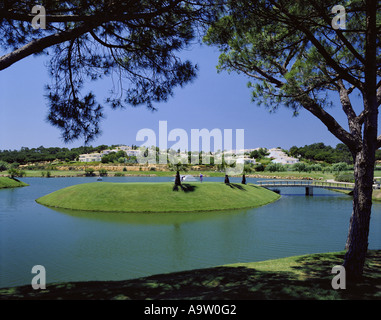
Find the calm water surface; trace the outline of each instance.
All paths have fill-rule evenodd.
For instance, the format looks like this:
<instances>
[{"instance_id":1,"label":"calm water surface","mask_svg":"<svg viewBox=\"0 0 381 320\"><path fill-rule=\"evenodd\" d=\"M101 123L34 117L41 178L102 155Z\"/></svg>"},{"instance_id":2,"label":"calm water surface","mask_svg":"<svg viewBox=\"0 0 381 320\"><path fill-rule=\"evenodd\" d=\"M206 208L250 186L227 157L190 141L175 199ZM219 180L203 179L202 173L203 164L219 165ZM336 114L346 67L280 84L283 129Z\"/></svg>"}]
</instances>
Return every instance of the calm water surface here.
<instances>
[{"instance_id":1,"label":"calm water surface","mask_svg":"<svg viewBox=\"0 0 381 320\"><path fill-rule=\"evenodd\" d=\"M255 209L226 212L183 214L139 214L74 212L47 208L36 203L37 198L64 187L82 183L95 182L97 178L22 178L30 187L0 190L0 287L30 284L33 277L31 270L34 265L43 265L46 269L47 282L102 280L121 280L156 274L241 262L250 262L303 254L344 250L352 204L351 197L323 189L314 189L314 197L304 197L304 188L281 188L282 199L269 205ZM381 249L381 204L373 204L369 244L370 249ZM172 181L169 177L154 178L142 177L109 177L102 181L134 182L139 181ZM223 181L223 178L207 178L208 181ZM231 178L231 182L240 182L239 178ZM253 183L257 179L246 179Z\"/></svg>"}]
</instances>

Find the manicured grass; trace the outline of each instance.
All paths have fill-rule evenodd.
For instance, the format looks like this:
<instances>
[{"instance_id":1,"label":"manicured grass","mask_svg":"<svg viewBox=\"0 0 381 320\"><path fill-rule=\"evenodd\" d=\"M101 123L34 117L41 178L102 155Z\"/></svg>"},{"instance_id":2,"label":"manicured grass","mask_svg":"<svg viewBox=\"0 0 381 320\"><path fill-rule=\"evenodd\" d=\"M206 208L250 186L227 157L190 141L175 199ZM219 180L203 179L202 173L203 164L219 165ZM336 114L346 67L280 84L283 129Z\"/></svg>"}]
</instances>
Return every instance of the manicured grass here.
<instances>
[{"instance_id":1,"label":"manicured grass","mask_svg":"<svg viewBox=\"0 0 381 320\"><path fill-rule=\"evenodd\" d=\"M381 190L373 190L372 196L372 200L375 201L381 201ZM332 189L332 191L340 192L346 194L351 195L351 192L353 191L341 190L336 190Z\"/></svg>"},{"instance_id":2,"label":"manicured grass","mask_svg":"<svg viewBox=\"0 0 381 320\"><path fill-rule=\"evenodd\" d=\"M16 179L12 179L8 177L0 177L0 189L7 188L11 188L27 186L29 185L25 183Z\"/></svg>"},{"instance_id":3,"label":"manicured grass","mask_svg":"<svg viewBox=\"0 0 381 320\"><path fill-rule=\"evenodd\" d=\"M381 190L373 190L372 199L372 200L377 201L381 201Z\"/></svg>"},{"instance_id":4,"label":"manicured grass","mask_svg":"<svg viewBox=\"0 0 381 320\"><path fill-rule=\"evenodd\" d=\"M332 279L337 275L332 273L332 268L337 265L342 265L344 252L314 254L250 263L244 263L158 275L123 281L96 281L47 284L45 290L33 290L30 285L0 289L0 299L52 299L124 300L128 299L139 300L147 299L154 300L185 300L189 299L198 300L297 300L381 300L381 250L369 250L362 280L356 283L346 282L346 289L334 290L331 285Z\"/></svg>"},{"instance_id":5,"label":"manicured grass","mask_svg":"<svg viewBox=\"0 0 381 320\"><path fill-rule=\"evenodd\" d=\"M170 182L150 183L143 182L135 183L119 183L96 182L92 183L76 185L65 188L44 196L36 200L40 204L47 206L67 209L93 211L116 212L183 212L214 211L258 207L277 200L280 196L272 191L250 184L245 185L232 183L227 185L221 182L185 183L177 191L173 190L174 184Z\"/></svg>"}]
</instances>

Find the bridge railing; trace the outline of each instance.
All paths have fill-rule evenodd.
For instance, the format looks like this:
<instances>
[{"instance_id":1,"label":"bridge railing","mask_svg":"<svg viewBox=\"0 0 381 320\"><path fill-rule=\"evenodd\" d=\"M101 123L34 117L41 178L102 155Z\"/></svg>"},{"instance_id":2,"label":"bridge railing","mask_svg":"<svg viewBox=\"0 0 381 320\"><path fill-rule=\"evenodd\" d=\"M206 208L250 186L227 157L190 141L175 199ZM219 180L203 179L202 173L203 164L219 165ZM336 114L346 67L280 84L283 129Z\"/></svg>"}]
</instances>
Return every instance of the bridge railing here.
<instances>
[{"instance_id":1,"label":"bridge railing","mask_svg":"<svg viewBox=\"0 0 381 320\"><path fill-rule=\"evenodd\" d=\"M354 183L336 182L331 182L315 180L265 180L256 182L261 186L269 187L274 186L282 187L293 186L306 187L310 186L314 186L323 188L325 187L335 189L333 188L342 189L353 190L354 186ZM378 183L373 184L373 189L377 190L381 189L381 185Z\"/></svg>"},{"instance_id":2,"label":"bridge railing","mask_svg":"<svg viewBox=\"0 0 381 320\"><path fill-rule=\"evenodd\" d=\"M323 181L309 180L265 180L263 181L258 181L257 183L261 186L268 186L266 187L272 186L277 187L275 186L282 187L292 186L299 187L306 187L310 186L321 187L344 189L351 189L355 188L353 183L330 182Z\"/></svg>"}]
</instances>

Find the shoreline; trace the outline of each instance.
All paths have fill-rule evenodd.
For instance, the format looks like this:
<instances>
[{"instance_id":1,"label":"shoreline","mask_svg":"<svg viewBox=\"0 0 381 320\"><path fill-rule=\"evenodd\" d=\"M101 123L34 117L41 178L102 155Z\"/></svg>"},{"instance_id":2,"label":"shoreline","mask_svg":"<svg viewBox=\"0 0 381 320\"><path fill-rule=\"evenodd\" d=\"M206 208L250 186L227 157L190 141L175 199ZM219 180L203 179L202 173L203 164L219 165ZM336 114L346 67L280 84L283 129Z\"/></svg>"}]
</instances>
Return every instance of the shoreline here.
<instances>
[{"instance_id":1,"label":"shoreline","mask_svg":"<svg viewBox=\"0 0 381 320\"><path fill-rule=\"evenodd\" d=\"M196 269L158 274L126 280L108 281L80 281L47 283L46 289L36 290L29 284L0 288L0 300L146 300L177 300L286 300L304 299L313 300L380 300L381 296L378 289L381 284L381 277L372 265L378 265L381 257L381 250L368 250L363 282L351 283L346 290L333 290L331 286L332 276L331 272L332 266L341 264L345 251L335 252L317 253L253 262L229 264L207 268Z\"/></svg>"}]
</instances>

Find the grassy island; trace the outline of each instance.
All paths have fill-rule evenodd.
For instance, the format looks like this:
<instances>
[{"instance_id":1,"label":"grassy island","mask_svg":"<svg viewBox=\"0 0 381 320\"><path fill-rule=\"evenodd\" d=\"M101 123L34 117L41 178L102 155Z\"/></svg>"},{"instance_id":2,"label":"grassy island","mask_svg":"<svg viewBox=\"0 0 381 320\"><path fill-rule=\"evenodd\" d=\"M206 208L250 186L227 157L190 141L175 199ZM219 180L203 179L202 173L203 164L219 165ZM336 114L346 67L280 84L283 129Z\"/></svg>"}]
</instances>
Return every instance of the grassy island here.
<instances>
[{"instance_id":1,"label":"grassy island","mask_svg":"<svg viewBox=\"0 0 381 320\"><path fill-rule=\"evenodd\" d=\"M76 185L65 188L44 196L35 201L40 204L51 207L84 211L119 212L194 212L227 210L249 208L261 206L277 200L280 196L272 191L250 184L245 185L232 183L228 184L217 182L185 183L177 190L173 189L174 184L169 182L162 182L149 183L145 182L135 183L119 183L96 182Z\"/></svg>"},{"instance_id":2,"label":"grassy island","mask_svg":"<svg viewBox=\"0 0 381 320\"><path fill-rule=\"evenodd\" d=\"M29 185L25 183L16 179L14 179L7 177L0 177L0 189L7 188L11 188L27 186Z\"/></svg>"}]
</instances>

